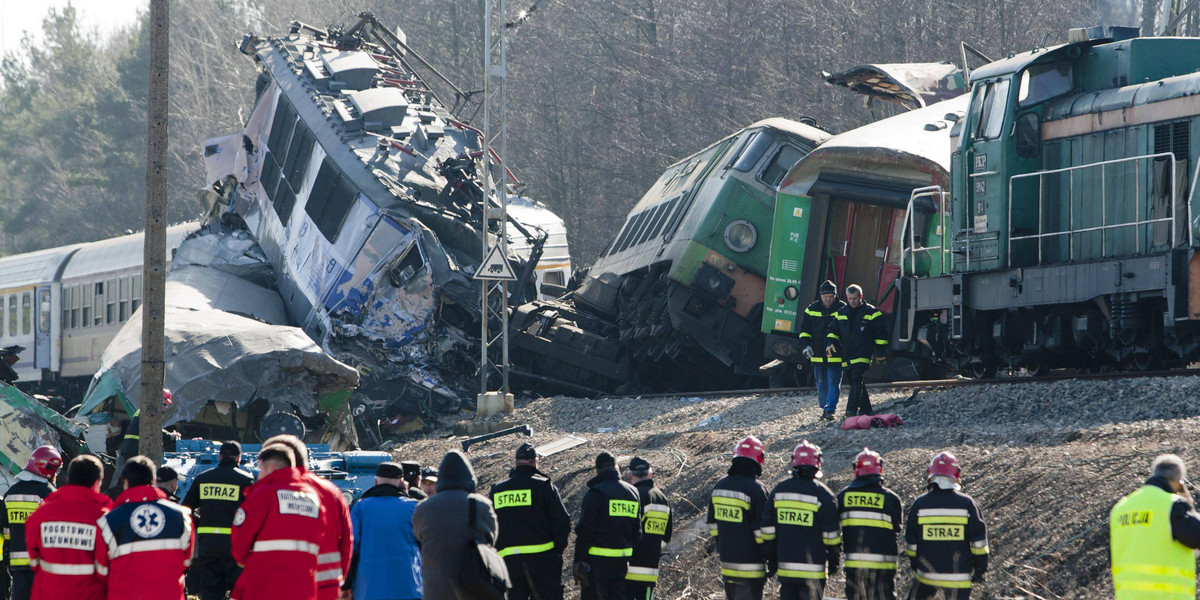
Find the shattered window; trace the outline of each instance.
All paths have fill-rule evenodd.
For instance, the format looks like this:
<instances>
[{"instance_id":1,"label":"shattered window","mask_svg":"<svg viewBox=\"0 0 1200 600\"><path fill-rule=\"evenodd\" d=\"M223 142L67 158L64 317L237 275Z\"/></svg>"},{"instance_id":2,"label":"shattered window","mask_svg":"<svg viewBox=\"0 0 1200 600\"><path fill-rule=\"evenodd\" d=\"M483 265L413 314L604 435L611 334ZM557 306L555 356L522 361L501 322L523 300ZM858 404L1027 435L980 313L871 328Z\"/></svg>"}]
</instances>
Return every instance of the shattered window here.
<instances>
[{"instance_id":1,"label":"shattered window","mask_svg":"<svg viewBox=\"0 0 1200 600\"><path fill-rule=\"evenodd\" d=\"M787 173L802 157L801 151L796 147L789 145L784 145L777 152L772 160L760 175L760 179L769 189L775 189L780 182Z\"/></svg>"},{"instance_id":2,"label":"shattered window","mask_svg":"<svg viewBox=\"0 0 1200 600\"><path fill-rule=\"evenodd\" d=\"M32 299L32 295L29 291L22 295L22 334L28 337L32 332L33 312Z\"/></svg>"}]
</instances>

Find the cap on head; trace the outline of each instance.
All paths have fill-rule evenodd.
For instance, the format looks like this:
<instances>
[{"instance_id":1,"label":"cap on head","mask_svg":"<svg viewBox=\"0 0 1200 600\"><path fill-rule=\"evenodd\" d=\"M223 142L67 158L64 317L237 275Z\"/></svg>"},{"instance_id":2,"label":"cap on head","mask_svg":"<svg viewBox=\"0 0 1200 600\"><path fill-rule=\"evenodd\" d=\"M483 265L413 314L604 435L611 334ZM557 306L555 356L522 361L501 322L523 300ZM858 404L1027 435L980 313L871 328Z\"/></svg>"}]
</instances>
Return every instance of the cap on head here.
<instances>
[{"instance_id":1,"label":"cap on head","mask_svg":"<svg viewBox=\"0 0 1200 600\"><path fill-rule=\"evenodd\" d=\"M438 470L433 467L426 467L422 470L421 477L422 481L426 481L438 482Z\"/></svg>"},{"instance_id":2,"label":"cap on head","mask_svg":"<svg viewBox=\"0 0 1200 600\"><path fill-rule=\"evenodd\" d=\"M837 294L837 286L831 280L826 280L820 284L819 289L819 294L824 294L828 293Z\"/></svg>"},{"instance_id":3,"label":"cap on head","mask_svg":"<svg viewBox=\"0 0 1200 600\"><path fill-rule=\"evenodd\" d=\"M378 464L376 469L375 474L378 477L390 479L403 479L403 467L395 462L387 461Z\"/></svg>"},{"instance_id":4,"label":"cap on head","mask_svg":"<svg viewBox=\"0 0 1200 600\"><path fill-rule=\"evenodd\" d=\"M178 473L171 467L164 466L157 469L157 483L167 483L178 479Z\"/></svg>"},{"instance_id":5,"label":"cap on head","mask_svg":"<svg viewBox=\"0 0 1200 600\"><path fill-rule=\"evenodd\" d=\"M536 460L538 456L535 447L528 443L523 443L517 449L515 457L518 460Z\"/></svg>"},{"instance_id":6,"label":"cap on head","mask_svg":"<svg viewBox=\"0 0 1200 600\"><path fill-rule=\"evenodd\" d=\"M651 464L643 458L634 456L628 466L628 472L633 475L641 477L644 477L649 475L651 471Z\"/></svg>"},{"instance_id":7,"label":"cap on head","mask_svg":"<svg viewBox=\"0 0 1200 600\"><path fill-rule=\"evenodd\" d=\"M595 467L597 470L612 469L616 467L616 461L613 455L607 451L603 451L597 455L595 461Z\"/></svg>"},{"instance_id":8,"label":"cap on head","mask_svg":"<svg viewBox=\"0 0 1200 600\"><path fill-rule=\"evenodd\" d=\"M854 458L854 468L856 476L874 475L882 475L882 459L880 454L865 448Z\"/></svg>"},{"instance_id":9,"label":"cap on head","mask_svg":"<svg viewBox=\"0 0 1200 600\"><path fill-rule=\"evenodd\" d=\"M937 476L942 476L951 478L956 482L960 481L961 468L955 456L948 452L944 451L934 456L928 469L928 478L931 479Z\"/></svg>"},{"instance_id":10,"label":"cap on head","mask_svg":"<svg viewBox=\"0 0 1200 600\"><path fill-rule=\"evenodd\" d=\"M58 450L52 446L48 445L44 445L35 449L27 462L24 469L47 479L52 479L62 464L62 457Z\"/></svg>"},{"instance_id":11,"label":"cap on head","mask_svg":"<svg viewBox=\"0 0 1200 600\"><path fill-rule=\"evenodd\" d=\"M733 455L736 457L749 458L756 461L760 466L765 462L765 453L763 444L756 436L748 436L742 440L735 446Z\"/></svg>"},{"instance_id":12,"label":"cap on head","mask_svg":"<svg viewBox=\"0 0 1200 600\"><path fill-rule=\"evenodd\" d=\"M796 446L793 452L791 464L793 468L810 467L820 472L822 456L822 452L819 447L806 440Z\"/></svg>"}]
</instances>

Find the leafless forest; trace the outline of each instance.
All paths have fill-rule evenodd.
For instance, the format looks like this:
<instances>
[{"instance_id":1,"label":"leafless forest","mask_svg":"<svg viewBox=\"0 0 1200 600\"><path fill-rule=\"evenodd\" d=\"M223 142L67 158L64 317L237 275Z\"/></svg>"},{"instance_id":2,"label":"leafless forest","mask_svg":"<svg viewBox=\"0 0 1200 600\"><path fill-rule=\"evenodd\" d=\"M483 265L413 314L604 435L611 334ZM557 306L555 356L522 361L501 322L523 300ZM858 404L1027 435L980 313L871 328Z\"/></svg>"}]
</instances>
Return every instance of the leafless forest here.
<instances>
[{"instance_id":1,"label":"leafless forest","mask_svg":"<svg viewBox=\"0 0 1200 600\"><path fill-rule=\"evenodd\" d=\"M843 131L871 119L859 96L825 85L820 74L868 62L959 61L959 43L964 40L993 58L1064 40L1068 26L1153 22L1167 0L1125 6L1124 0L828 0L824 2L785 0L548 0L509 38L509 157L532 197L545 201L568 219L575 257L586 264L601 249L633 203L666 165L760 118L811 116L831 132ZM144 113L148 35L140 25L104 41L81 25L71 9L46 15L44 43L5 58L0 86L0 200L3 229L0 251L9 253L105 237L139 227L144 185ZM204 138L236 130L250 109L256 66L234 48L244 31L279 34L295 19L316 25L353 24L357 11L368 10L405 31L409 44L467 90L479 86L479 4L462 0L407 0L375 4L320 0L192 0L171 3L171 207L173 221L197 215L194 190L203 184L200 146ZM510 0L510 12L526 6Z\"/></svg>"}]
</instances>

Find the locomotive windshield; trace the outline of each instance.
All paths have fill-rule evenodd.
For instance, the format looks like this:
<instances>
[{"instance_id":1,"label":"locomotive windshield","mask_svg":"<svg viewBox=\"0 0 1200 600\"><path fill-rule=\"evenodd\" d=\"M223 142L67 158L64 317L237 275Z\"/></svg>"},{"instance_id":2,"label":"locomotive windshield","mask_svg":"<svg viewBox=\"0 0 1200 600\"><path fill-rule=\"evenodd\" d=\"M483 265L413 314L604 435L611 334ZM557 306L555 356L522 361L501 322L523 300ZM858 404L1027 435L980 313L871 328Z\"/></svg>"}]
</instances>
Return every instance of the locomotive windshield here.
<instances>
[{"instance_id":1,"label":"locomotive windshield","mask_svg":"<svg viewBox=\"0 0 1200 600\"><path fill-rule=\"evenodd\" d=\"M750 171L773 142L773 138L764 131L755 132L742 151L733 166L734 170L743 172Z\"/></svg>"},{"instance_id":2,"label":"locomotive windshield","mask_svg":"<svg viewBox=\"0 0 1200 600\"><path fill-rule=\"evenodd\" d=\"M972 113L978 119L975 137L982 139L994 139L1000 136L1002 129L1008 97L1009 82L1006 78L985 85L977 92L973 102Z\"/></svg>"},{"instance_id":3,"label":"locomotive windshield","mask_svg":"<svg viewBox=\"0 0 1200 600\"><path fill-rule=\"evenodd\" d=\"M1019 86L1018 102L1020 106L1027 106L1069 92L1073 86L1072 66L1069 61L1059 61L1049 63L1039 64L1031 66L1022 73Z\"/></svg>"}]
</instances>

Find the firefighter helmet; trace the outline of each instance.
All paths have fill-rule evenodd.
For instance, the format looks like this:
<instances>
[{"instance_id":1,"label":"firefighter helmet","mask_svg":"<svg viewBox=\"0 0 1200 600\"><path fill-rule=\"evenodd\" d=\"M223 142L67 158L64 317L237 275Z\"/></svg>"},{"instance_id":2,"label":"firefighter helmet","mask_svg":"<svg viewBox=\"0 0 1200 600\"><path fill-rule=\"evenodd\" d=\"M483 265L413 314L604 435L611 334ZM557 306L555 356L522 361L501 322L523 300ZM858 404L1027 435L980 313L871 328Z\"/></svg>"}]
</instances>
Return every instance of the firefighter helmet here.
<instances>
[{"instance_id":1,"label":"firefighter helmet","mask_svg":"<svg viewBox=\"0 0 1200 600\"><path fill-rule=\"evenodd\" d=\"M791 465L794 467L812 467L820 470L822 453L821 448L805 440L794 448Z\"/></svg>"},{"instance_id":2,"label":"firefighter helmet","mask_svg":"<svg viewBox=\"0 0 1200 600\"><path fill-rule=\"evenodd\" d=\"M62 455L52 446L46 444L35 449L31 455L24 469L47 479L52 479L62 464Z\"/></svg>"},{"instance_id":3,"label":"firefighter helmet","mask_svg":"<svg viewBox=\"0 0 1200 600\"><path fill-rule=\"evenodd\" d=\"M764 447L761 441L754 436L748 436L736 445L734 451L734 458L740 457L749 458L756 461L760 465L764 464L765 456Z\"/></svg>"},{"instance_id":4,"label":"firefighter helmet","mask_svg":"<svg viewBox=\"0 0 1200 600\"><path fill-rule=\"evenodd\" d=\"M854 459L854 466L855 476L874 475L882 475L882 459L880 454L865 447Z\"/></svg>"},{"instance_id":5,"label":"firefighter helmet","mask_svg":"<svg viewBox=\"0 0 1200 600\"><path fill-rule=\"evenodd\" d=\"M959 481L961 471L960 466L955 456L949 452L943 451L934 457L928 469L928 478L939 476L951 477L955 482Z\"/></svg>"}]
</instances>

